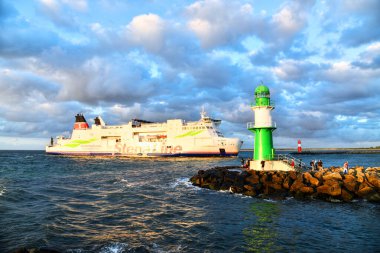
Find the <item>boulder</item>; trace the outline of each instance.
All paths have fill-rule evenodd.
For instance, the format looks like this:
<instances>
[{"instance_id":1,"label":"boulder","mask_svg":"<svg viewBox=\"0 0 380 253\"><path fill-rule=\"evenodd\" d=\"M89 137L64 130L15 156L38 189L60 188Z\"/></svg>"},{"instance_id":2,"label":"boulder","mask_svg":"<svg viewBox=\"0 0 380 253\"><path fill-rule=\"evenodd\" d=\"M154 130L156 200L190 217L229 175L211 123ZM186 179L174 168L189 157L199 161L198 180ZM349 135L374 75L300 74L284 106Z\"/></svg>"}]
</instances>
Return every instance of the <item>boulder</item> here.
<instances>
[{"instance_id":1,"label":"boulder","mask_svg":"<svg viewBox=\"0 0 380 253\"><path fill-rule=\"evenodd\" d=\"M317 188L317 193L321 194L325 194L331 196L340 196L341 194L341 188L338 182L334 180L330 179L330 180L325 181L323 185L318 187Z\"/></svg>"},{"instance_id":2,"label":"boulder","mask_svg":"<svg viewBox=\"0 0 380 253\"><path fill-rule=\"evenodd\" d=\"M289 177L287 177L284 181L282 185L284 189L285 189L289 190L293 182L293 180Z\"/></svg>"},{"instance_id":3,"label":"boulder","mask_svg":"<svg viewBox=\"0 0 380 253\"><path fill-rule=\"evenodd\" d=\"M251 175L245 178L245 182L253 184L255 184L259 183L260 178L259 177L258 175L254 174Z\"/></svg>"},{"instance_id":4,"label":"boulder","mask_svg":"<svg viewBox=\"0 0 380 253\"><path fill-rule=\"evenodd\" d=\"M274 174L272 177L272 181L275 185L276 184L282 185L283 181L283 176L280 174Z\"/></svg>"},{"instance_id":5,"label":"boulder","mask_svg":"<svg viewBox=\"0 0 380 253\"><path fill-rule=\"evenodd\" d=\"M289 171L288 173L289 177L293 180L296 180L298 176L298 173L295 171Z\"/></svg>"},{"instance_id":6,"label":"boulder","mask_svg":"<svg viewBox=\"0 0 380 253\"><path fill-rule=\"evenodd\" d=\"M369 184L379 190L380 190L380 179L377 174L376 172L370 171L365 173L365 177Z\"/></svg>"},{"instance_id":7,"label":"boulder","mask_svg":"<svg viewBox=\"0 0 380 253\"><path fill-rule=\"evenodd\" d=\"M254 188L252 185L246 184L245 183L244 187L247 191L251 191L255 189Z\"/></svg>"},{"instance_id":8,"label":"boulder","mask_svg":"<svg viewBox=\"0 0 380 253\"><path fill-rule=\"evenodd\" d=\"M312 186L317 187L320 183L318 179L313 177L309 172L305 172L303 175L304 178L306 182L310 184Z\"/></svg>"},{"instance_id":9,"label":"boulder","mask_svg":"<svg viewBox=\"0 0 380 253\"><path fill-rule=\"evenodd\" d=\"M232 183L236 181L238 176L239 176L240 173L238 172L232 171L228 171L224 176L224 177L223 181L226 182L232 182Z\"/></svg>"},{"instance_id":10,"label":"boulder","mask_svg":"<svg viewBox=\"0 0 380 253\"><path fill-rule=\"evenodd\" d=\"M253 190L251 191L245 191L244 194L245 195L253 197L257 195L257 193Z\"/></svg>"},{"instance_id":11,"label":"boulder","mask_svg":"<svg viewBox=\"0 0 380 253\"><path fill-rule=\"evenodd\" d=\"M289 172L277 171L255 171L251 170L245 171L236 171L235 167L231 171L230 168L219 167L208 170L201 170L194 176L189 179L194 185L215 190L229 190L234 193L242 193L248 196L269 196L274 199L277 196L283 198L292 194L295 198L319 198L332 201L339 201L350 202L356 197L364 198L369 201L380 202L380 168L369 168L365 170L361 167L351 168L348 174L343 174L341 168L334 167L316 172L310 171L302 173L294 171Z\"/></svg>"},{"instance_id":12,"label":"boulder","mask_svg":"<svg viewBox=\"0 0 380 253\"><path fill-rule=\"evenodd\" d=\"M223 182L220 187L220 190L229 190L232 185L232 182Z\"/></svg>"},{"instance_id":13,"label":"boulder","mask_svg":"<svg viewBox=\"0 0 380 253\"><path fill-rule=\"evenodd\" d=\"M303 180L303 178L301 174L294 182L291 186L290 189L291 192L295 192L300 191L300 190L302 187L306 187L306 185L304 185Z\"/></svg>"},{"instance_id":14,"label":"boulder","mask_svg":"<svg viewBox=\"0 0 380 253\"><path fill-rule=\"evenodd\" d=\"M380 202L380 194L376 192L372 192L370 193L365 197L368 201L375 202Z\"/></svg>"},{"instance_id":15,"label":"boulder","mask_svg":"<svg viewBox=\"0 0 380 253\"><path fill-rule=\"evenodd\" d=\"M200 179L198 175L194 175L194 176L190 178L190 182L194 185L199 185L200 183Z\"/></svg>"},{"instance_id":16,"label":"boulder","mask_svg":"<svg viewBox=\"0 0 380 253\"><path fill-rule=\"evenodd\" d=\"M322 180L322 177L326 171L327 170L321 170L316 172L315 172L313 176L318 179L321 180Z\"/></svg>"},{"instance_id":17,"label":"boulder","mask_svg":"<svg viewBox=\"0 0 380 253\"><path fill-rule=\"evenodd\" d=\"M310 194L314 193L314 189L312 187L304 186L305 187L301 187L300 190L301 192L306 194Z\"/></svg>"},{"instance_id":18,"label":"boulder","mask_svg":"<svg viewBox=\"0 0 380 253\"><path fill-rule=\"evenodd\" d=\"M341 194L343 201L347 202L351 202L354 196L348 191L344 189L342 189L342 193Z\"/></svg>"},{"instance_id":19,"label":"boulder","mask_svg":"<svg viewBox=\"0 0 380 253\"><path fill-rule=\"evenodd\" d=\"M357 182L362 183L364 182L365 178L364 179L365 175L362 171L363 170L356 170L356 174Z\"/></svg>"},{"instance_id":20,"label":"boulder","mask_svg":"<svg viewBox=\"0 0 380 253\"><path fill-rule=\"evenodd\" d=\"M358 172L359 172L363 173L364 167L360 166L359 168L359 166L354 169Z\"/></svg>"},{"instance_id":21,"label":"boulder","mask_svg":"<svg viewBox=\"0 0 380 253\"><path fill-rule=\"evenodd\" d=\"M281 190L283 189L282 184L283 183L277 183L273 182L271 183L267 183L268 186L273 189L277 190Z\"/></svg>"},{"instance_id":22,"label":"boulder","mask_svg":"<svg viewBox=\"0 0 380 253\"><path fill-rule=\"evenodd\" d=\"M268 172L268 174L264 173L260 173L260 178L259 180L260 182L265 184L267 181L271 181L271 176Z\"/></svg>"},{"instance_id":23,"label":"boulder","mask_svg":"<svg viewBox=\"0 0 380 253\"><path fill-rule=\"evenodd\" d=\"M340 167L335 167L333 166L329 168L328 171L330 171L334 173L336 173L334 172L338 173L343 169Z\"/></svg>"},{"instance_id":24,"label":"boulder","mask_svg":"<svg viewBox=\"0 0 380 253\"><path fill-rule=\"evenodd\" d=\"M380 172L380 169L375 167L373 168L369 167L365 170L366 174L368 172Z\"/></svg>"},{"instance_id":25,"label":"boulder","mask_svg":"<svg viewBox=\"0 0 380 253\"><path fill-rule=\"evenodd\" d=\"M359 187L359 190L355 193L359 196L364 198L368 195L373 194L371 193L375 193L375 190L366 183L362 183Z\"/></svg>"},{"instance_id":26,"label":"boulder","mask_svg":"<svg viewBox=\"0 0 380 253\"><path fill-rule=\"evenodd\" d=\"M357 184L358 186L357 182L356 177L352 175L345 175L343 180L343 184L346 189L352 192L355 192L357 189Z\"/></svg>"},{"instance_id":27,"label":"boulder","mask_svg":"<svg viewBox=\"0 0 380 253\"><path fill-rule=\"evenodd\" d=\"M326 174L322 176L324 177L322 177L324 181L327 181L332 179L337 180L342 180L342 175L341 177L340 173L336 172L330 173L332 172L326 172L328 173L324 173Z\"/></svg>"},{"instance_id":28,"label":"boulder","mask_svg":"<svg viewBox=\"0 0 380 253\"><path fill-rule=\"evenodd\" d=\"M244 188L243 187L235 186L231 186L230 189L231 192L236 193L243 193L244 192Z\"/></svg>"}]
</instances>

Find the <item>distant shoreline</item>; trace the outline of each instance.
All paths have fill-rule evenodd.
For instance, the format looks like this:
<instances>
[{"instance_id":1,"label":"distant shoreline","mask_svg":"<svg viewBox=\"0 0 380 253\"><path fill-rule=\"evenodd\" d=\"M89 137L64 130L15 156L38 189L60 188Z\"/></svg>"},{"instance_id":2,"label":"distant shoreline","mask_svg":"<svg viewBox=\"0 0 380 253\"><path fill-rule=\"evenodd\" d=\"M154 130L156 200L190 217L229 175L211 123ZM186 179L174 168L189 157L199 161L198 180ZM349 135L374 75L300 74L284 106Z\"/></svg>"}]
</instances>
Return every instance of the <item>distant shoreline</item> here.
<instances>
[{"instance_id":1,"label":"distant shoreline","mask_svg":"<svg viewBox=\"0 0 380 253\"><path fill-rule=\"evenodd\" d=\"M301 154L380 154L380 148L310 148L308 149L303 149ZM298 154L297 149L287 148L279 148L274 150L277 150L275 151L287 152L290 154ZM19 151L23 152L38 151L46 151L44 150L27 150L7 149L0 149L0 151ZM241 149L240 152L253 152L253 149Z\"/></svg>"},{"instance_id":2,"label":"distant shoreline","mask_svg":"<svg viewBox=\"0 0 380 253\"><path fill-rule=\"evenodd\" d=\"M380 154L380 149L378 148L312 148L308 149L303 149L301 154ZM275 150L278 151L288 152L291 154L298 154L297 149L285 148L280 148ZM239 151L249 151L253 152L253 149L242 149Z\"/></svg>"}]
</instances>

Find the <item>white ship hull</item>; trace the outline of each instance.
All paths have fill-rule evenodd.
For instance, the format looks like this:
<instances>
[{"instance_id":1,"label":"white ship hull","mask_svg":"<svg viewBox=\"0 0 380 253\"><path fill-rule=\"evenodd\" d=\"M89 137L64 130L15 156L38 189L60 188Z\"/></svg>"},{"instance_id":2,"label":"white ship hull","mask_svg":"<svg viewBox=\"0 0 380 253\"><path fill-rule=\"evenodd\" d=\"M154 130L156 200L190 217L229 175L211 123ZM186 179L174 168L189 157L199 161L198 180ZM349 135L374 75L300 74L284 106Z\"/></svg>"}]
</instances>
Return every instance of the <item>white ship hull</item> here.
<instances>
[{"instance_id":1,"label":"white ship hull","mask_svg":"<svg viewBox=\"0 0 380 253\"><path fill-rule=\"evenodd\" d=\"M90 128L82 115L77 115L77 120L74 126L71 138L67 138L60 136L48 146L46 146L46 153L56 155L85 156L114 156L137 157L162 157L195 156L199 157L208 156L237 156L243 142L236 138L225 138L218 130L218 126L220 121L209 118L203 113L201 119L195 122L185 122L179 119L169 120L162 123L155 123L138 120L132 120L128 124L115 126L107 126L98 116L95 124Z\"/></svg>"}]
</instances>

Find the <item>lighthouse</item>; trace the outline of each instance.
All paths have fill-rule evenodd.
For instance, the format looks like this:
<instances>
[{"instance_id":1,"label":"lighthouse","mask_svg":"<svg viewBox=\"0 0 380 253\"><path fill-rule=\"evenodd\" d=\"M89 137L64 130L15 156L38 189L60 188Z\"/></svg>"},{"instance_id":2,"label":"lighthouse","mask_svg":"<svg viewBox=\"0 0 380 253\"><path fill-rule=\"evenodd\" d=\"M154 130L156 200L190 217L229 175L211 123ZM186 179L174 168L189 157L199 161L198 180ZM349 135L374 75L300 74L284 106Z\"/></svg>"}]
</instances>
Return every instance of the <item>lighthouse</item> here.
<instances>
[{"instance_id":1,"label":"lighthouse","mask_svg":"<svg viewBox=\"0 0 380 253\"><path fill-rule=\"evenodd\" d=\"M274 108L274 106L270 99L270 92L269 88L263 85L259 85L255 90L255 102L251 104L251 107L254 112L255 117L253 122L248 123L248 129L255 134L254 155L254 160L267 161L273 160L275 151L273 147L273 142L272 133L276 128L276 124L272 121L271 112Z\"/></svg>"},{"instance_id":2,"label":"lighthouse","mask_svg":"<svg viewBox=\"0 0 380 253\"><path fill-rule=\"evenodd\" d=\"M253 159L249 164L249 169L254 170L262 170L269 171L273 170L290 171L294 171L294 160L288 157L280 156L282 157L276 160L275 154L275 150L273 146L272 132L276 129L276 124L272 120L271 112L275 108L273 103L270 98L270 89L262 84L255 89L254 97L255 95L255 102L251 104L251 108L254 112L254 122L247 123L248 130L255 134Z\"/></svg>"}]
</instances>

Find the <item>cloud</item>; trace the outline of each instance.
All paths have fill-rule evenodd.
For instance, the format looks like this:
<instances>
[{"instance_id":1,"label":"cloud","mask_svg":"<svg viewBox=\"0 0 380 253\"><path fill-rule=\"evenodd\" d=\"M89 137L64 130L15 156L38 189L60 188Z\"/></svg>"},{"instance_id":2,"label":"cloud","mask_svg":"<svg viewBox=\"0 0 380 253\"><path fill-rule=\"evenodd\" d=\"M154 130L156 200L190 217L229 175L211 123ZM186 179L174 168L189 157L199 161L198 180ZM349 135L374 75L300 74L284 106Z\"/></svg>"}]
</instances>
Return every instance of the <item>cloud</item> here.
<instances>
[{"instance_id":1,"label":"cloud","mask_svg":"<svg viewBox=\"0 0 380 253\"><path fill-rule=\"evenodd\" d=\"M65 78L65 84L57 97L61 100L70 100L72 99L86 103L93 104L97 104L100 102L122 102L126 104L132 104L138 100L144 100L152 94L155 89L155 84L154 80L150 80L150 75L146 68L137 66L131 63L127 60L121 61L117 57L112 60L105 58L94 57L87 60L75 69L70 69L61 73Z\"/></svg>"},{"instance_id":2,"label":"cloud","mask_svg":"<svg viewBox=\"0 0 380 253\"><path fill-rule=\"evenodd\" d=\"M190 18L188 25L189 29L193 31L200 40L202 47L206 48L210 48L222 45L228 45L234 43L251 32L254 28L255 22L253 14L253 7L249 4L241 4L236 1L207 0L205 1L198 1L187 7L187 13Z\"/></svg>"},{"instance_id":3,"label":"cloud","mask_svg":"<svg viewBox=\"0 0 380 253\"><path fill-rule=\"evenodd\" d=\"M360 54L360 59L356 61L353 62L353 66L354 65L358 67L364 68L379 69L380 67L380 42L376 42L367 46L366 50Z\"/></svg>"},{"instance_id":4,"label":"cloud","mask_svg":"<svg viewBox=\"0 0 380 253\"><path fill-rule=\"evenodd\" d=\"M3 28L0 34L0 55L7 57L22 57L36 55L40 54L47 49L56 45L59 39L57 35L52 32L48 31L42 31L36 27L32 27L27 25L24 27L16 27L8 26ZM38 37L35 35L38 34Z\"/></svg>"},{"instance_id":5,"label":"cloud","mask_svg":"<svg viewBox=\"0 0 380 253\"><path fill-rule=\"evenodd\" d=\"M266 45L251 55L251 60L253 64L266 66L275 64L279 59L279 53L287 54L300 55L300 51L297 47L301 40L296 38L305 36L302 34L303 29L307 27L310 9L313 7L315 1L290 1L292 2L287 2L278 9L270 18L266 17L261 20L260 25L255 28L254 32ZM292 47L293 42L296 47Z\"/></svg>"},{"instance_id":6,"label":"cloud","mask_svg":"<svg viewBox=\"0 0 380 253\"><path fill-rule=\"evenodd\" d=\"M287 82L292 81L300 83L304 83L310 80L315 79L315 72L318 72L319 66L316 66L316 65L309 62L298 61L290 59L285 59L287 60L281 60L279 61L279 65L273 68L273 71L276 76L280 79Z\"/></svg>"},{"instance_id":7,"label":"cloud","mask_svg":"<svg viewBox=\"0 0 380 253\"><path fill-rule=\"evenodd\" d=\"M88 5L87 0L62 0L62 3L66 4L72 8L77 11L86 11L88 9Z\"/></svg>"},{"instance_id":8,"label":"cloud","mask_svg":"<svg viewBox=\"0 0 380 253\"><path fill-rule=\"evenodd\" d=\"M127 25L125 33L126 39L131 43L138 46L143 46L147 50L153 52L157 52L161 50L164 44L164 39L165 23L158 15L152 14L148 14L146 15L141 15L133 18L133 20Z\"/></svg>"},{"instance_id":9,"label":"cloud","mask_svg":"<svg viewBox=\"0 0 380 253\"><path fill-rule=\"evenodd\" d=\"M39 0L40 4L38 9L41 14L49 19L55 25L63 28L76 30L78 26L77 22L76 22L73 14L68 10L66 10L64 4L68 4L68 5L76 10L83 8L85 8L85 4L81 3L86 1L78 1L75 3L72 1L63 0L64 5L58 0Z\"/></svg>"},{"instance_id":10,"label":"cloud","mask_svg":"<svg viewBox=\"0 0 380 253\"><path fill-rule=\"evenodd\" d=\"M89 122L99 114L110 124L121 124L135 117L158 122L173 118L198 121L200 108L204 105L210 116L223 120L222 129L226 136L235 136L244 139L248 147L252 145L253 137L246 128L246 122L253 120L253 113L250 107L255 87L262 82L270 88L272 99L277 104L272 116L278 127L274 133L276 145L288 146L300 137L313 146L324 146L331 139L332 145L349 146L380 142L379 135L364 136L366 131L376 132L379 122L380 41L374 25L378 19L375 1L319 1L286 1L280 4L268 2L206 0L189 2L155 1L144 4L138 1L99 1L43 0L29 3L2 0L0 7L0 90L0 135L15 138L47 138L65 133L69 134L76 113L84 112Z\"/></svg>"},{"instance_id":11,"label":"cloud","mask_svg":"<svg viewBox=\"0 0 380 253\"><path fill-rule=\"evenodd\" d=\"M376 41L380 39L380 31L378 28L380 24L380 15L378 14L380 7L380 2L375 0L362 0L358 1L344 1L343 7L344 9L343 11L348 14L356 14L356 21L354 26L347 27L342 33L340 40L341 43L350 46L354 47Z\"/></svg>"}]
</instances>

